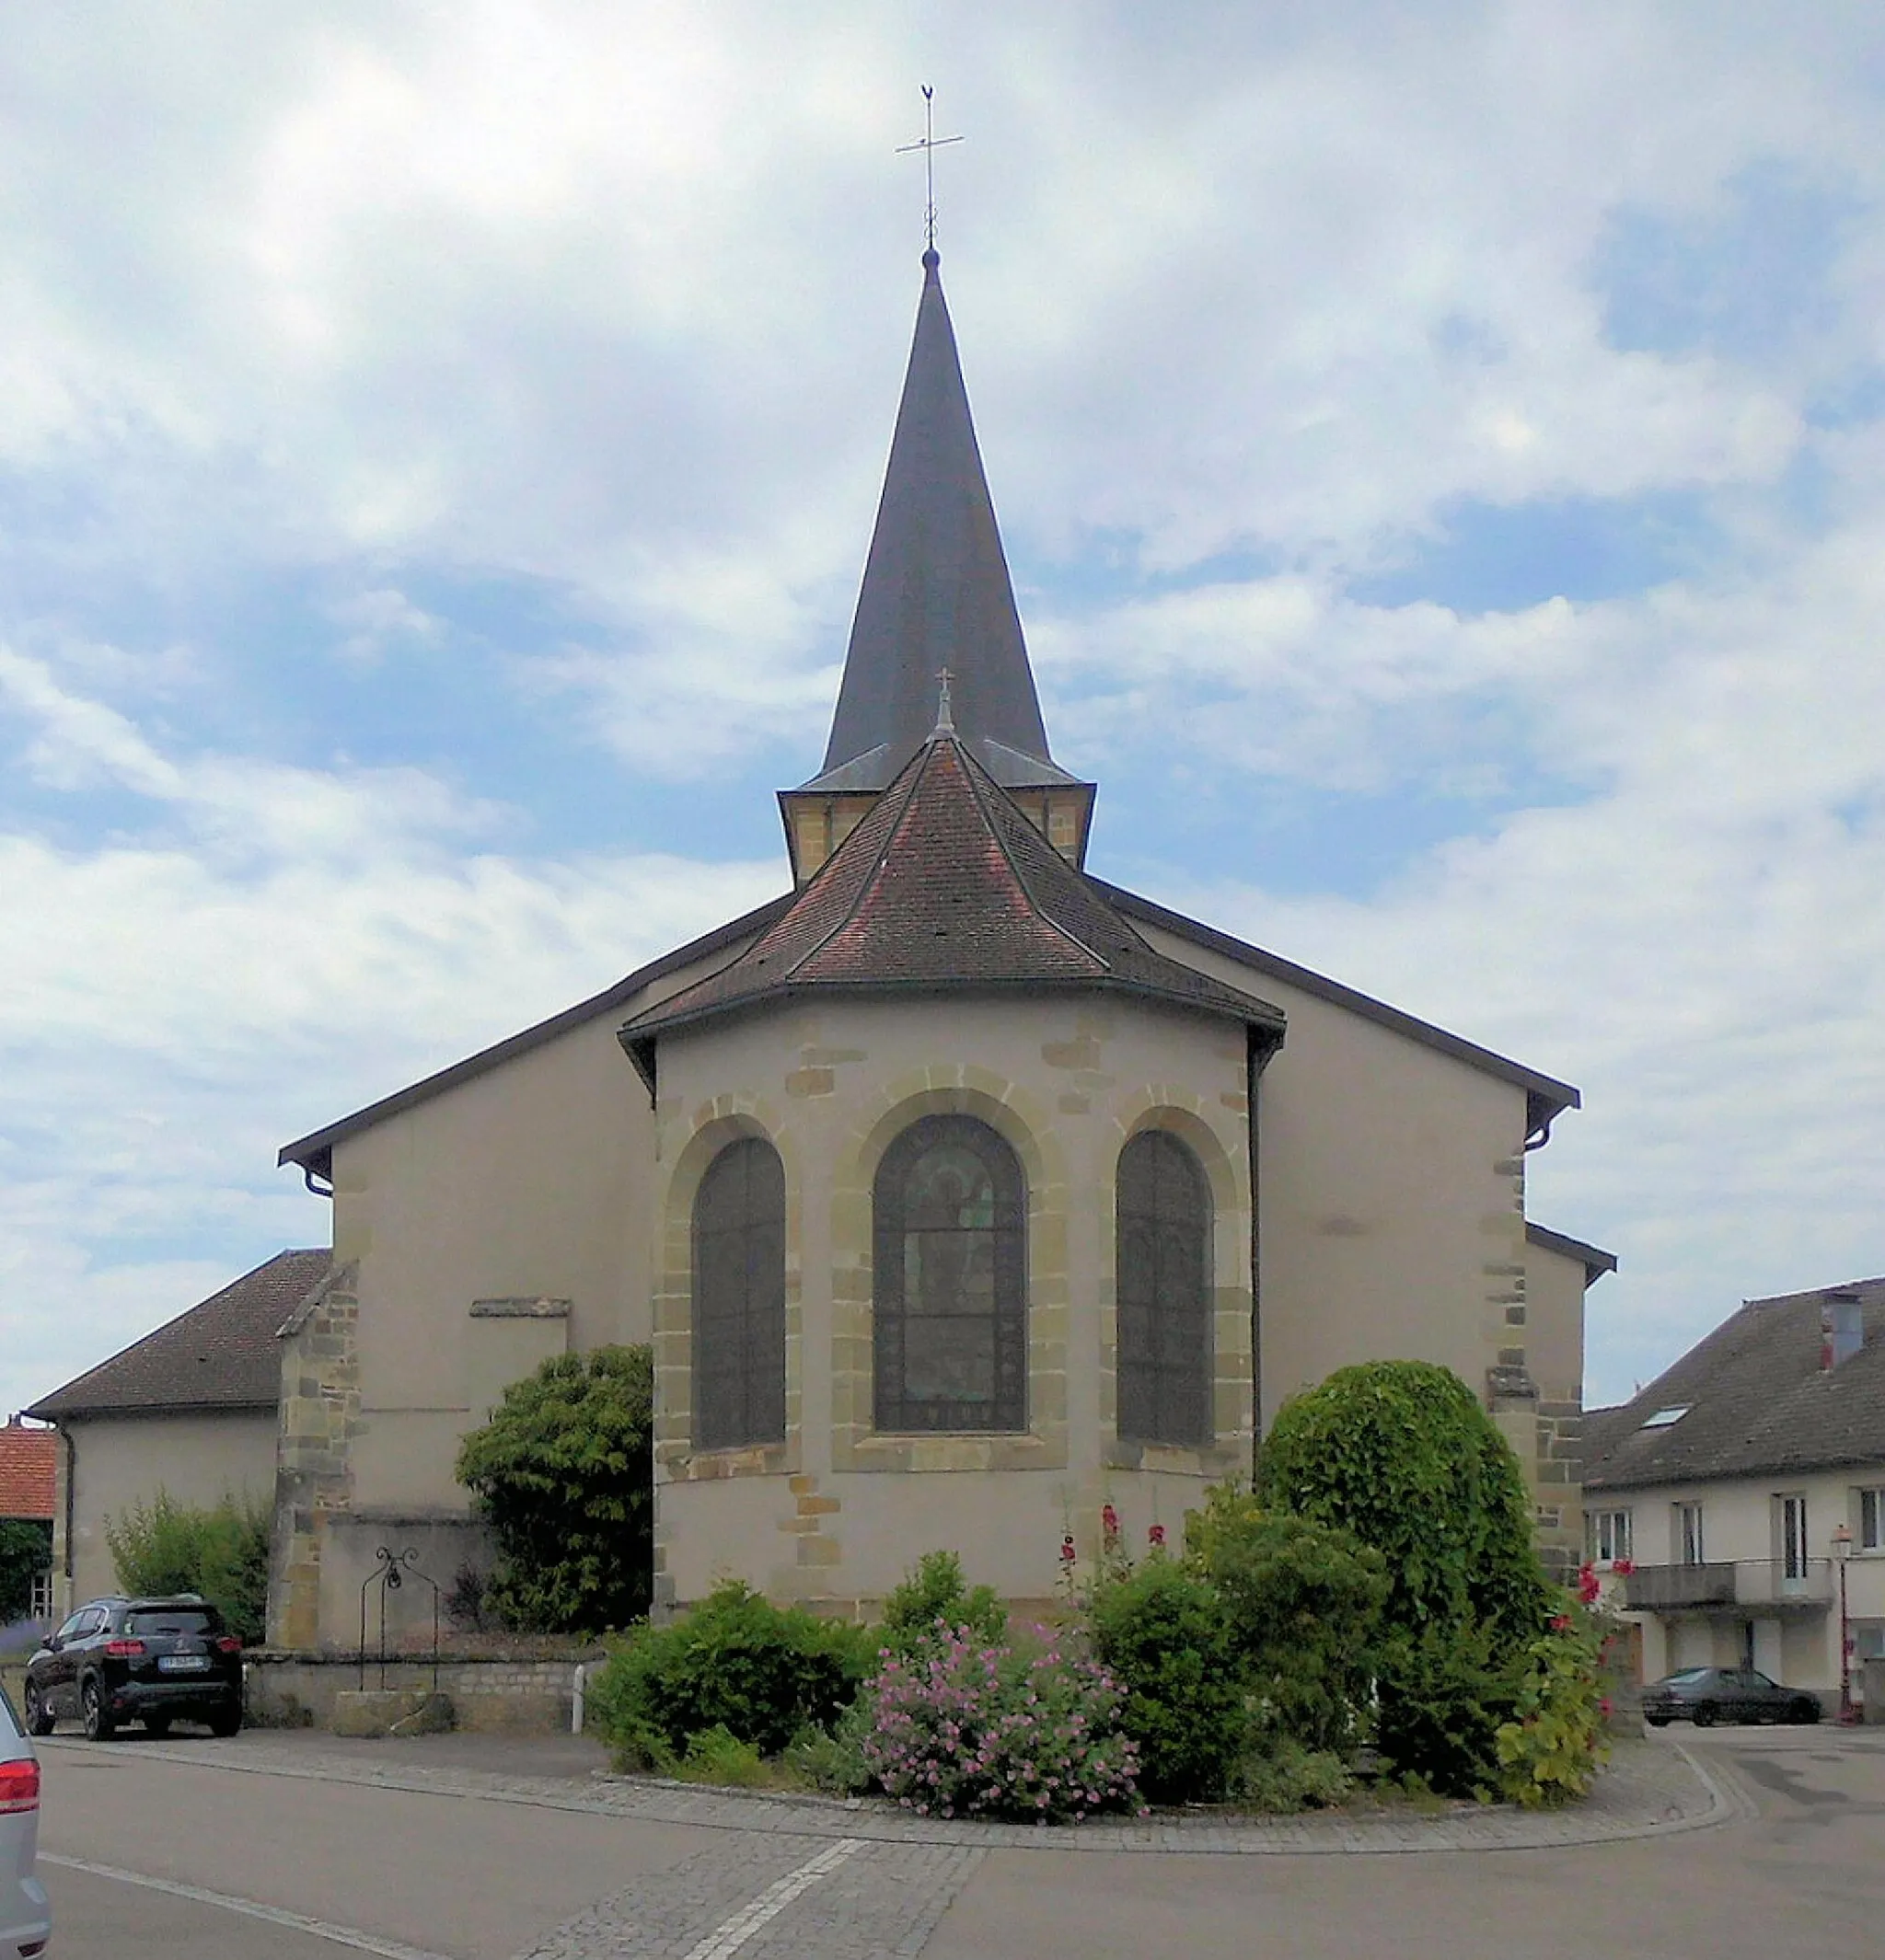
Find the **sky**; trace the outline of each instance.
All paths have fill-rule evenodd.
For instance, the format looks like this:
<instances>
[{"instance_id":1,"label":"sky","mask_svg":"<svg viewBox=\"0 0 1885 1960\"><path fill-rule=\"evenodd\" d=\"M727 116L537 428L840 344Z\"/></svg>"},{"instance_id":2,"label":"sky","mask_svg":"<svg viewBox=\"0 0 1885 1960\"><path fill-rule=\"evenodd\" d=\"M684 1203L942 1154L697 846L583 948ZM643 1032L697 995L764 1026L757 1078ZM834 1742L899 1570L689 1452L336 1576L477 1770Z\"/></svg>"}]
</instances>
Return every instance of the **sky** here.
<instances>
[{"instance_id":1,"label":"sky","mask_svg":"<svg viewBox=\"0 0 1885 1960\"><path fill-rule=\"evenodd\" d=\"M1528 1161L1530 1216L1620 1256L1589 1297L1588 1401L1626 1397L1746 1297L1885 1273L1885 43L1872 3L1250 0L1185 6L336 0L320 7L74 3L12 19L0 48L0 1412L28 1404L283 1246L325 1243L329 1219L278 1147L582 997L785 885L775 791L821 758L915 312L923 219L920 84L936 89L942 268L1057 759L1101 785L1089 868L1580 1087L1586 1101Z\"/></svg>"}]
</instances>

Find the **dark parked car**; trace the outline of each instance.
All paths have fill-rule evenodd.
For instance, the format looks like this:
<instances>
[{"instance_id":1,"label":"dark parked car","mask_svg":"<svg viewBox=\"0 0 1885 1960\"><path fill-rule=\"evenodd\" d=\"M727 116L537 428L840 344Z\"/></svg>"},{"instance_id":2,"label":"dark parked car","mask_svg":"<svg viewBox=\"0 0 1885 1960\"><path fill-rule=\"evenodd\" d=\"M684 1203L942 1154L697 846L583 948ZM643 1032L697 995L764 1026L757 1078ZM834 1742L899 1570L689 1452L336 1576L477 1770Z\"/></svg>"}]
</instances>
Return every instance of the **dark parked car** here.
<instances>
[{"instance_id":1,"label":"dark parked car","mask_svg":"<svg viewBox=\"0 0 1885 1960\"><path fill-rule=\"evenodd\" d=\"M166 1598L106 1598L91 1601L73 1613L29 1659L24 1688L24 1717L31 1735L48 1735L60 1719L78 1719L90 1739L106 1740L124 1723L138 1721L153 1735L162 1735L178 1717L202 1722L217 1735L233 1735L242 1724L241 1642L226 1631L218 1610L195 1595Z\"/></svg>"},{"instance_id":2,"label":"dark parked car","mask_svg":"<svg viewBox=\"0 0 1885 1960\"><path fill-rule=\"evenodd\" d=\"M1693 1667L1671 1674L1644 1690L1642 1701L1645 1721L1659 1728L1676 1718L1690 1718L1698 1728L1721 1721L1814 1724L1821 1715L1820 1701L1809 1692L1784 1687L1752 1668Z\"/></svg>"}]
</instances>

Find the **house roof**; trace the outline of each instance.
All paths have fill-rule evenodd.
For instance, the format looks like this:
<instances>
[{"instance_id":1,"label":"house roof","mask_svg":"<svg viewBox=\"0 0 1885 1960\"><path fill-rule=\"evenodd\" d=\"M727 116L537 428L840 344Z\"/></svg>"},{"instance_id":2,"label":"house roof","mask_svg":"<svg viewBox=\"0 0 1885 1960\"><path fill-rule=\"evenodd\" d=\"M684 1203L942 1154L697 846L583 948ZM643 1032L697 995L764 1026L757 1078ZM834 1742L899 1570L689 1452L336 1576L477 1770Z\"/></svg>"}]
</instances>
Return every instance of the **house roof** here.
<instances>
[{"instance_id":1,"label":"house roof","mask_svg":"<svg viewBox=\"0 0 1885 1960\"><path fill-rule=\"evenodd\" d=\"M940 671L951 674L955 724L964 742L996 779L1012 787L1071 780L1053 764L971 415L934 249L923 256L924 275L909 362L848 650L839 696L821 773L807 789L877 789L890 782L921 745L932 724Z\"/></svg>"},{"instance_id":2,"label":"house roof","mask_svg":"<svg viewBox=\"0 0 1885 1960\"><path fill-rule=\"evenodd\" d=\"M1616 1255L1589 1243L1528 1221L1526 1230L1528 1243L1581 1262L1584 1268L1586 1289L1605 1274L1617 1271L1619 1262Z\"/></svg>"},{"instance_id":3,"label":"house roof","mask_svg":"<svg viewBox=\"0 0 1885 1960\"><path fill-rule=\"evenodd\" d=\"M1885 1462L1885 1277L1747 1302L1627 1403L1586 1413L1584 1487L1612 1489L1814 1470L1860 1462ZM1864 1339L1859 1351L1832 1368L1822 1366L1822 1316L1831 1302L1841 1298L1857 1302ZM1677 1419L1646 1427L1657 1414L1680 1410Z\"/></svg>"},{"instance_id":4,"label":"house roof","mask_svg":"<svg viewBox=\"0 0 1885 1960\"><path fill-rule=\"evenodd\" d=\"M1533 1134L1543 1131L1565 1110L1580 1107L1580 1092L1573 1087L1296 963L1128 891L1097 880L1090 880L1118 912L1232 961L1266 977L1278 980L1527 1090L1529 1125Z\"/></svg>"},{"instance_id":5,"label":"house roof","mask_svg":"<svg viewBox=\"0 0 1885 1960\"><path fill-rule=\"evenodd\" d=\"M781 997L841 992L1114 989L1233 1018L1281 1039L1281 1010L1153 950L1107 901L1099 885L1060 858L950 729L939 727L790 906L725 968L629 1020L621 1032L624 1045L647 1076L655 1036L707 1018Z\"/></svg>"},{"instance_id":6,"label":"house roof","mask_svg":"<svg viewBox=\"0 0 1885 1960\"><path fill-rule=\"evenodd\" d=\"M329 1272L332 1254L326 1248L285 1251L35 1404L27 1413L50 1420L81 1415L275 1407L279 1401L281 1355L274 1338L280 1327Z\"/></svg>"},{"instance_id":7,"label":"house roof","mask_svg":"<svg viewBox=\"0 0 1885 1960\"><path fill-rule=\"evenodd\" d=\"M54 1515L58 1439L53 1429L29 1427L17 1414L0 1431L0 1521L51 1521Z\"/></svg>"}]
</instances>

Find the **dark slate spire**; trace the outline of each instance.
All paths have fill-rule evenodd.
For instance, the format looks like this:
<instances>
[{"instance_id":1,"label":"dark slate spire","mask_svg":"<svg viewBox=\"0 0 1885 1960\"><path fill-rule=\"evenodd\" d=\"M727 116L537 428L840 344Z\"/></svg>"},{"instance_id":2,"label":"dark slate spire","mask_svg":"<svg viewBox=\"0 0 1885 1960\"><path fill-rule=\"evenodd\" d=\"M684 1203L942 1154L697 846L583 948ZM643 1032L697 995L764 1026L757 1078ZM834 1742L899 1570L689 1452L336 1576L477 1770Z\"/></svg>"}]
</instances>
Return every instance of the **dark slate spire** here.
<instances>
[{"instance_id":1,"label":"dark slate spire","mask_svg":"<svg viewBox=\"0 0 1885 1960\"><path fill-rule=\"evenodd\" d=\"M924 277L912 349L823 772L811 788L882 789L925 742L933 725L939 672L949 669L955 729L999 780L1012 786L1071 781L1052 763L938 271L939 257L932 248L923 253Z\"/></svg>"}]
</instances>

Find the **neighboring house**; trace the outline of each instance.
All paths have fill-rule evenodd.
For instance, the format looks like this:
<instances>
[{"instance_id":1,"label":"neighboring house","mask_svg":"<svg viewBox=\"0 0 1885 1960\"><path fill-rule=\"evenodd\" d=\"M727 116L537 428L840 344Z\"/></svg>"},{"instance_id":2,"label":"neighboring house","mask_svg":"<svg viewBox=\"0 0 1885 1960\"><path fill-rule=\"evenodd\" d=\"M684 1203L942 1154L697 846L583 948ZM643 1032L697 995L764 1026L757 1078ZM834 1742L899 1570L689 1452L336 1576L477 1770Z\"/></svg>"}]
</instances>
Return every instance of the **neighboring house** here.
<instances>
[{"instance_id":1,"label":"neighboring house","mask_svg":"<svg viewBox=\"0 0 1885 1960\"><path fill-rule=\"evenodd\" d=\"M272 1638L341 1648L356 1639L359 1586L396 1522L441 1576L473 1541L454 1455L504 1388L549 1355L651 1338L656 1353L656 1600L688 1602L726 1573L830 1612L868 1610L926 1548L961 1550L973 1575L1022 1600L1053 1597L1063 1532L1090 1556L1110 1502L1138 1545L1153 1521L1176 1528L1210 1481L1250 1469L1255 1437L1283 1399L1349 1362L1405 1355L1448 1365L1484 1395L1532 1477L1545 1551L1576 1562L1583 1291L1611 1255L1527 1224L1525 1164L1579 1094L1564 1083L1085 872L1094 790L1052 760L932 254L827 755L813 780L780 795L793 889L554 1018L286 1146L281 1155L333 1200L334 1274L288 1331ZM1216 766L1204 755L1173 755L1173 789Z\"/></svg>"},{"instance_id":2,"label":"neighboring house","mask_svg":"<svg viewBox=\"0 0 1885 1960\"><path fill-rule=\"evenodd\" d=\"M55 1610L112 1589L117 1582L106 1535L106 1522L164 1490L182 1504L213 1505L226 1493L270 1504L274 1495L283 1349L278 1332L329 1273L330 1254L323 1249L286 1251L33 1405L27 1413L57 1424L58 1491L54 1516Z\"/></svg>"},{"instance_id":3,"label":"neighboring house","mask_svg":"<svg viewBox=\"0 0 1885 1960\"><path fill-rule=\"evenodd\" d=\"M1628 1567L1615 1594L1642 1626L1645 1678L1696 1665L1746 1665L1833 1701L1840 1686L1840 1565L1844 1562L1855 1689L1863 1659L1885 1656L1885 1277L1748 1302L1627 1404L1590 1413L1584 1474L1588 1554L1602 1573Z\"/></svg>"},{"instance_id":4,"label":"neighboring house","mask_svg":"<svg viewBox=\"0 0 1885 1960\"><path fill-rule=\"evenodd\" d=\"M9 1524L51 1527L55 1515L57 1439L52 1429L30 1427L16 1413L0 1431L0 1527ZM44 1570L33 1574L24 1589L28 1618L49 1618L52 1610L52 1562L49 1555Z\"/></svg>"}]
</instances>

